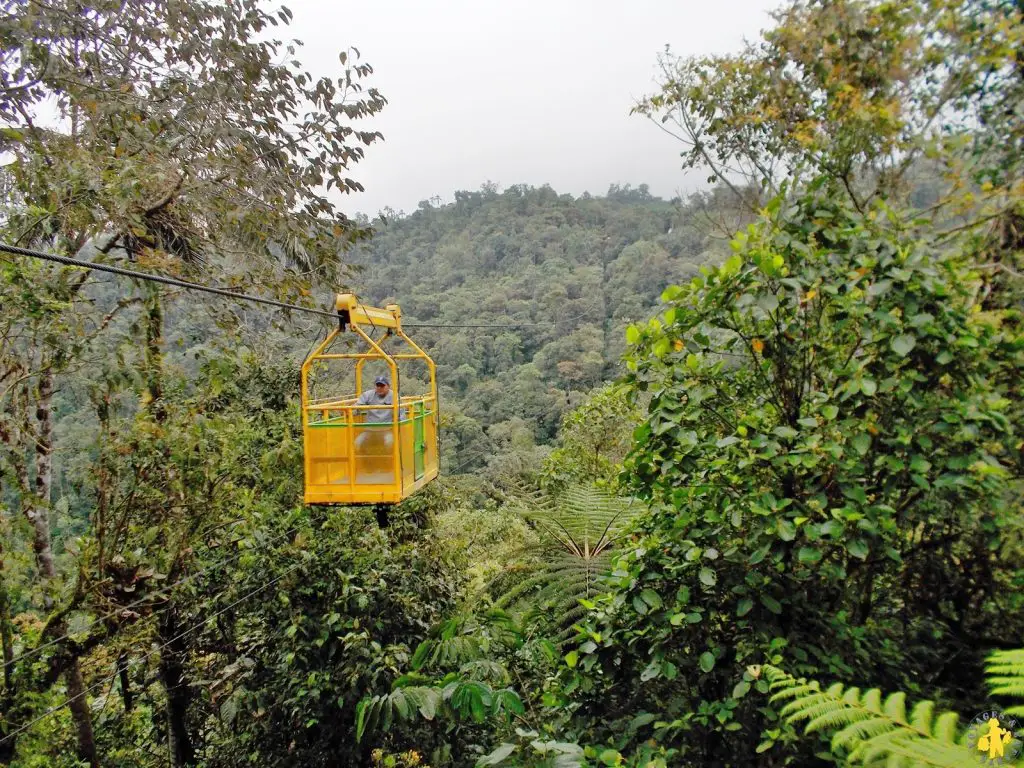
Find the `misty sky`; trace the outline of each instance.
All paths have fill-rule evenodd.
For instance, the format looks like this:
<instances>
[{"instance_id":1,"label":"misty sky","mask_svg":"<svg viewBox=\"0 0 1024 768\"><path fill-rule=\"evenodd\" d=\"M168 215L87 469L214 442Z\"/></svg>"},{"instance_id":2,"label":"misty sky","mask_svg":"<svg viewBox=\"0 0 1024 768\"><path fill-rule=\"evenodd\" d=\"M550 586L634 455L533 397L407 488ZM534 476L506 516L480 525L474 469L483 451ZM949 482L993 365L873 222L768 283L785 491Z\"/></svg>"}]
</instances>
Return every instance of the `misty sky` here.
<instances>
[{"instance_id":1,"label":"misty sky","mask_svg":"<svg viewBox=\"0 0 1024 768\"><path fill-rule=\"evenodd\" d=\"M339 74L338 51L354 45L374 68L372 82L390 102L381 115L359 127L380 129L386 140L371 147L350 174L367 188L344 203L345 212L375 214L386 206L411 212L420 201L438 195L447 203L457 189L477 190L488 179L500 185L550 183L557 192L604 194L611 183L649 184L652 193L666 198L702 187L704 175L679 170L679 145L643 117L628 115L637 97L653 91L657 54L669 43L677 54L731 52L771 23L766 12L779 4L774 0L366 0L292 0L287 4L296 17L286 33L305 42L297 56L312 74Z\"/></svg>"}]
</instances>

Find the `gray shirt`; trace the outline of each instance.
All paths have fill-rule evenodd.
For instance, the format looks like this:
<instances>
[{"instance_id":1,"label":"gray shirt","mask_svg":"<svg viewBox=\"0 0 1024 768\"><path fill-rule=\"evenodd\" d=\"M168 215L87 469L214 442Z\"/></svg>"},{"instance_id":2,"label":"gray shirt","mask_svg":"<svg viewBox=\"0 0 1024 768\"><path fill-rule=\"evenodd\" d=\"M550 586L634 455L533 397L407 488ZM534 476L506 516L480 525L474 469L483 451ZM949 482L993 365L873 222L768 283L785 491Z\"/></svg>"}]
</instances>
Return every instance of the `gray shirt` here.
<instances>
[{"instance_id":1,"label":"gray shirt","mask_svg":"<svg viewBox=\"0 0 1024 768\"><path fill-rule=\"evenodd\" d=\"M375 390L368 390L363 392L357 400L357 405L382 405L391 406L393 403L393 391L389 388L388 392L384 396L379 396ZM389 423L392 419L392 411L390 407L377 409L356 411L356 412L366 414L366 422L378 422ZM399 409L399 420L405 419L405 409Z\"/></svg>"}]
</instances>

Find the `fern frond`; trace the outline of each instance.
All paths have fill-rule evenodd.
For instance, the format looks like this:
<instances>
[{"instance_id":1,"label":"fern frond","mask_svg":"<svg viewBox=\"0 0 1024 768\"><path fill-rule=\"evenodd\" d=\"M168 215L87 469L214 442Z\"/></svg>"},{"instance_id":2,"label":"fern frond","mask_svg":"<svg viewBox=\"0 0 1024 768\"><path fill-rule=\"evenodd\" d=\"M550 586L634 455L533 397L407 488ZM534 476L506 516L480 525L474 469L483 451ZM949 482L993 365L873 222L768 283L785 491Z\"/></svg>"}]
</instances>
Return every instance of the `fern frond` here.
<instances>
[{"instance_id":1,"label":"fern frond","mask_svg":"<svg viewBox=\"0 0 1024 768\"><path fill-rule=\"evenodd\" d=\"M985 669L989 688L993 696L1003 696L1010 697L1024 701L1024 649L995 651L988 657ZM1013 716L1024 716L1024 704L1008 708L1006 712Z\"/></svg>"},{"instance_id":2,"label":"fern frond","mask_svg":"<svg viewBox=\"0 0 1024 768\"><path fill-rule=\"evenodd\" d=\"M805 733L826 732L831 732L849 723L849 715L841 710L837 710L829 703L821 703L815 708L802 714L809 720L805 728Z\"/></svg>"},{"instance_id":3,"label":"fern frond","mask_svg":"<svg viewBox=\"0 0 1024 768\"><path fill-rule=\"evenodd\" d=\"M911 714L910 721L911 727L918 731L927 732L932 721L934 710L934 702L928 700L924 700L916 704Z\"/></svg>"},{"instance_id":4,"label":"fern frond","mask_svg":"<svg viewBox=\"0 0 1024 768\"><path fill-rule=\"evenodd\" d=\"M842 703L841 698L819 690L809 691L800 695L781 709L780 715L794 719L809 719L821 714L819 708L824 706L836 709L835 702Z\"/></svg>"},{"instance_id":5,"label":"fern frond","mask_svg":"<svg viewBox=\"0 0 1024 768\"><path fill-rule=\"evenodd\" d=\"M849 756L849 762L869 765L874 762L886 761L893 756L901 758L910 765L931 768L964 768L977 760L965 746L942 743L899 731L887 731L871 740L861 743Z\"/></svg>"},{"instance_id":6,"label":"fern frond","mask_svg":"<svg viewBox=\"0 0 1024 768\"><path fill-rule=\"evenodd\" d=\"M553 509L553 499L536 486L527 485L521 478L515 477L504 478L504 483L511 487L506 488L508 496L507 502L509 506L519 509Z\"/></svg>"},{"instance_id":7,"label":"fern frond","mask_svg":"<svg viewBox=\"0 0 1024 768\"><path fill-rule=\"evenodd\" d=\"M991 676L986 679L990 688L990 692L994 695L1003 695L1012 696L1016 698L1024 698L1024 677L1006 676Z\"/></svg>"},{"instance_id":8,"label":"fern frond","mask_svg":"<svg viewBox=\"0 0 1024 768\"><path fill-rule=\"evenodd\" d=\"M871 712L878 714L883 714L881 698L881 691L878 689L871 689L863 696L863 706Z\"/></svg>"},{"instance_id":9,"label":"fern frond","mask_svg":"<svg viewBox=\"0 0 1024 768\"><path fill-rule=\"evenodd\" d=\"M631 500L615 496L595 486L573 485L542 503L533 502L530 507L519 509L523 517L539 526L553 541L557 541L561 547L582 557L592 556L606 550L636 512Z\"/></svg>"},{"instance_id":10,"label":"fern frond","mask_svg":"<svg viewBox=\"0 0 1024 768\"><path fill-rule=\"evenodd\" d=\"M959 717L956 713L950 712L946 712L939 716L935 721L932 730L931 737L936 740L948 744L953 744L957 743L957 725Z\"/></svg>"},{"instance_id":11,"label":"fern frond","mask_svg":"<svg viewBox=\"0 0 1024 768\"><path fill-rule=\"evenodd\" d=\"M854 745L867 741L879 736L889 730L889 721L885 718L870 718L850 723L833 735L831 742L833 750L841 747L848 750Z\"/></svg>"},{"instance_id":12,"label":"fern frond","mask_svg":"<svg viewBox=\"0 0 1024 768\"><path fill-rule=\"evenodd\" d=\"M890 695L886 700L883 707L883 711L886 716L903 725L908 725L905 703L906 703L906 695L902 692L897 692Z\"/></svg>"},{"instance_id":13,"label":"fern frond","mask_svg":"<svg viewBox=\"0 0 1024 768\"><path fill-rule=\"evenodd\" d=\"M884 765L884 768L913 768L913 764L909 759L897 754L890 754L885 760L884 764L876 764L879 765Z\"/></svg>"},{"instance_id":14,"label":"fern frond","mask_svg":"<svg viewBox=\"0 0 1024 768\"><path fill-rule=\"evenodd\" d=\"M801 679L800 681L794 681L793 685L787 687L771 697L772 703L790 698L795 698L808 695L814 692L820 692L820 686L815 682L807 683Z\"/></svg>"},{"instance_id":15,"label":"fern frond","mask_svg":"<svg viewBox=\"0 0 1024 768\"><path fill-rule=\"evenodd\" d=\"M858 703L860 699L861 689L857 687L852 687L847 689L845 694L843 696L843 702L853 705Z\"/></svg>"},{"instance_id":16,"label":"fern frond","mask_svg":"<svg viewBox=\"0 0 1024 768\"><path fill-rule=\"evenodd\" d=\"M1013 650L1006 650L994 651L989 655L986 666L986 671L999 674L1014 674L1018 676L1024 676L1024 649L1015 649Z\"/></svg>"},{"instance_id":17,"label":"fern frond","mask_svg":"<svg viewBox=\"0 0 1024 768\"><path fill-rule=\"evenodd\" d=\"M768 665L761 670L773 693L770 698L773 703L786 702L779 714L790 723L806 721L805 732L833 732L832 749L846 749L850 764L881 765L902 768L912 766L930 766L934 768L961 768L974 759L969 749L957 741L957 714L948 712L934 718L934 705L930 702L922 702L915 706L908 719L905 693L895 693L883 699L880 689L864 691L837 683L824 690L818 682L794 678L778 668Z\"/></svg>"}]
</instances>

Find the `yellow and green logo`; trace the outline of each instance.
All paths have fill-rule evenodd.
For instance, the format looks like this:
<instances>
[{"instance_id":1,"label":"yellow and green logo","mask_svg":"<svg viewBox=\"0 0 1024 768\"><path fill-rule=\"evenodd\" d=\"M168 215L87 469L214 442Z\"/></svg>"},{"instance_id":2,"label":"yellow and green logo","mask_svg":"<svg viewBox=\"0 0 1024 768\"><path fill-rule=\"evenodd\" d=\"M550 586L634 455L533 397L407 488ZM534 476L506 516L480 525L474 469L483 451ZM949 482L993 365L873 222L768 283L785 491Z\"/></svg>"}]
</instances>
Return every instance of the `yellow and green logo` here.
<instances>
[{"instance_id":1,"label":"yellow and green logo","mask_svg":"<svg viewBox=\"0 0 1024 768\"><path fill-rule=\"evenodd\" d=\"M1024 744L1018 735L1020 725L1017 720L997 710L991 710L979 714L970 723L967 734L967 745L983 765L995 766L1010 765L1021 755Z\"/></svg>"}]
</instances>

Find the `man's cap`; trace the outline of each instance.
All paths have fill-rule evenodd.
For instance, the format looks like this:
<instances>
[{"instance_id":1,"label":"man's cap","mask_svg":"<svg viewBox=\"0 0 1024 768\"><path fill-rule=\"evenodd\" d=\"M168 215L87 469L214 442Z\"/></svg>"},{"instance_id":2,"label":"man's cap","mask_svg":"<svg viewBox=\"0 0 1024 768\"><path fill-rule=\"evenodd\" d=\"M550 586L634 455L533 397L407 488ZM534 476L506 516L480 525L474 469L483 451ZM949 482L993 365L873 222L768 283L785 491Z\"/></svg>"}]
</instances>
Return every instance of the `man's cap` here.
<instances>
[{"instance_id":1,"label":"man's cap","mask_svg":"<svg viewBox=\"0 0 1024 768\"><path fill-rule=\"evenodd\" d=\"M389 384L388 378L385 376L378 376L375 380L375 385L385 384Z\"/></svg>"}]
</instances>

